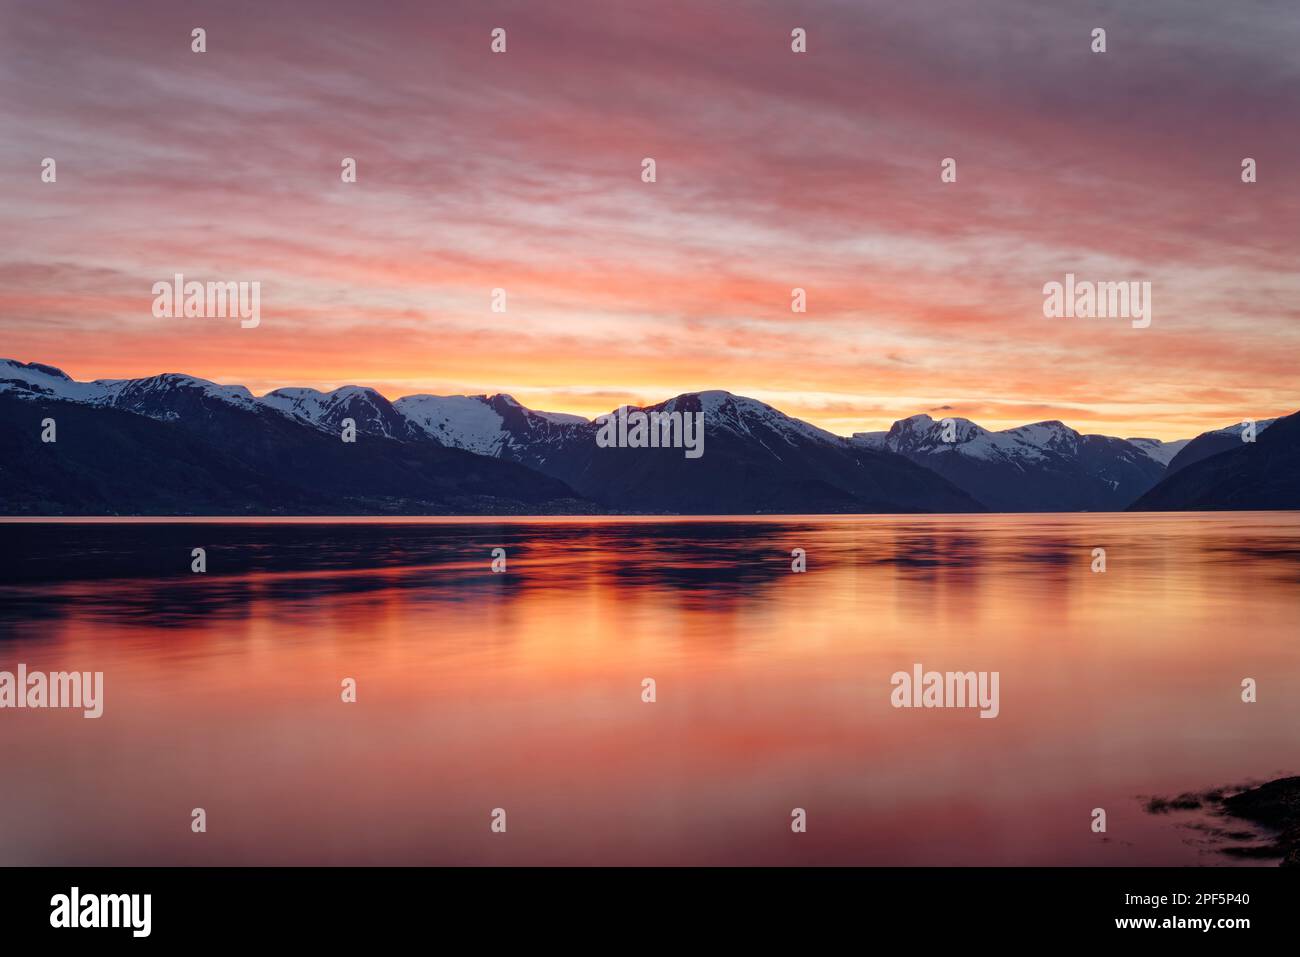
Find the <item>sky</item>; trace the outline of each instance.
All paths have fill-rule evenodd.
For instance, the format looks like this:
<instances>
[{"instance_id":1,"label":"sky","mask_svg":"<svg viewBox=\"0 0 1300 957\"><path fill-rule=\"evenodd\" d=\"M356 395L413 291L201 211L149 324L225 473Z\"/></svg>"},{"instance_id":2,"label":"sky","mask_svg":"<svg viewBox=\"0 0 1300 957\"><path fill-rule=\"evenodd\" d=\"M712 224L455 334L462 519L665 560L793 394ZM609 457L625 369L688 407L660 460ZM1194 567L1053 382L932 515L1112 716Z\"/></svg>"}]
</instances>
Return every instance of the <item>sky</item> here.
<instances>
[{"instance_id":1,"label":"sky","mask_svg":"<svg viewBox=\"0 0 1300 957\"><path fill-rule=\"evenodd\" d=\"M563 0L374 2L0 2L0 356L57 365L79 380L184 372L262 392L286 386L370 385L386 395L508 393L532 408L590 415L710 388L751 396L837 433L879 429L916 412L965 416L993 429L1056 418L1082 431L1169 439L1300 409L1300 7L1293 0L1094 2L928 0L825 2ZM261 325L249 330L230 318L155 318L152 285L178 274L202 281L260 281ZM1043 316L1044 286L1070 273L1082 280L1151 282L1152 322ZM793 28L807 30L807 53L791 52ZM341 181L342 158L356 159L357 182ZM41 182L43 158L56 159L57 182ZM807 312L791 312L793 288L806 289ZM1244 157L1256 160L1258 182L1242 183ZM207 52L191 52L193 28L206 30ZM506 53L490 50L495 27L506 29ZM1106 53L1091 52L1095 27L1106 29ZM956 182L941 182L943 159L956 160ZM506 313L491 311L494 288L506 290ZM643 158L655 159L656 182L642 182Z\"/></svg>"}]
</instances>

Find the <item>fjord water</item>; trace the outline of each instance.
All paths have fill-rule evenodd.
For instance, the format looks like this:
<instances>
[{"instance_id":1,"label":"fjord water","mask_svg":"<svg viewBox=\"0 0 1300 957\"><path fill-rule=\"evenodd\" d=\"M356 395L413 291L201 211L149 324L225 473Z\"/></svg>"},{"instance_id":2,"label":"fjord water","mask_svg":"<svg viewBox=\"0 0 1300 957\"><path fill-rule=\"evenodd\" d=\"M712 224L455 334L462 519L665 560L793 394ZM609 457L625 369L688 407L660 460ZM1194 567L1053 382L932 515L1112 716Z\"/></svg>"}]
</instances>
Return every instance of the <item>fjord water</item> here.
<instances>
[{"instance_id":1,"label":"fjord water","mask_svg":"<svg viewBox=\"0 0 1300 957\"><path fill-rule=\"evenodd\" d=\"M1143 799L1300 773L1300 517L1285 513L799 517L793 518L7 523L0 590L0 669L104 671L104 717L90 721L71 711L0 710L0 864L1228 864L1211 819L1148 814ZM919 662L927 669L1000 672L1000 715L890 707L890 676ZM193 547L207 548L207 574L189 572ZM807 834L790 832L794 807L807 809ZM507 809L507 833L490 832L492 809ZM807 573L791 573L793 548L807 550ZM1244 677L1258 681L1258 702L1241 702ZM1107 833L1091 832L1092 809L1107 810ZM191 833L191 810L206 810L207 833ZM340 701L345 677L357 679L357 703ZM1091 572L1094 547L1107 549L1107 572ZM490 571L494 547L506 549L507 572ZM642 679L656 679L657 701L642 703Z\"/></svg>"}]
</instances>

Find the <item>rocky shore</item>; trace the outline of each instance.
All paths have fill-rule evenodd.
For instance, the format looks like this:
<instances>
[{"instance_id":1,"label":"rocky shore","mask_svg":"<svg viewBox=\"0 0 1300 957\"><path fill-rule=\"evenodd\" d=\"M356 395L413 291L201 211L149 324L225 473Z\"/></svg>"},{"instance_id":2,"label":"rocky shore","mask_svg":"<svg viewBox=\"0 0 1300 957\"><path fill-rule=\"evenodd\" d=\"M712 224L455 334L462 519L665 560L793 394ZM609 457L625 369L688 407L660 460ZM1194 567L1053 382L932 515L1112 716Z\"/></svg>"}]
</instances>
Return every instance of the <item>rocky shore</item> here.
<instances>
[{"instance_id":1,"label":"rocky shore","mask_svg":"<svg viewBox=\"0 0 1300 957\"><path fill-rule=\"evenodd\" d=\"M1237 857L1280 858L1282 867L1300 867L1300 776L1290 776L1257 785L1218 788L1200 793L1186 793L1173 797L1154 797L1147 800L1145 809L1152 814L1204 810L1216 816L1252 825L1260 831L1216 828L1214 834L1226 843L1219 852Z\"/></svg>"}]
</instances>

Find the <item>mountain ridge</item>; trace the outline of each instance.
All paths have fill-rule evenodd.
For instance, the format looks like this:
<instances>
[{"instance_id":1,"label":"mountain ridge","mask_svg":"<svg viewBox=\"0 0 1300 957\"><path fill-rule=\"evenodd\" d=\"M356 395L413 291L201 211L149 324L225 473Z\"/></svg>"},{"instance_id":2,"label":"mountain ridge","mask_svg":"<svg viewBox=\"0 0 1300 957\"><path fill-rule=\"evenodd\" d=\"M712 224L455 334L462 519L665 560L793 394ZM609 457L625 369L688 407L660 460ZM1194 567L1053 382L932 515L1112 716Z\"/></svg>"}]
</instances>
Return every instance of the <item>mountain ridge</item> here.
<instances>
[{"instance_id":1,"label":"mountain ridge","mask_svg":"<svg viewBox=\"0 0 1300 957\"><path fill-rule=\"evenodd\" d=\"M108 396L131 384L157 380L184 380L197 387L202 387L215 397L224 394L253 402L278 406L282 411L291 404L289 396L308 394L326 400L341 394L363 394L397 409L416 408L421 400L439 403L476 402L492 407L511 406L528 414L562 424L581 424L595 421L580 415L539 410L525 406L508 393L453 394L444 396L420 393L389 399L371 387L347 384L328 391L307 387L282 387L269 391L259 398L244 385L224 385L185 373L170 372L134 379L100 379L81 382L73 379L59 368L40 362L23 363L13 359L0 358L0 389L7 382L24 381L40 386L30 375L34 372L59 381L74 390L73 394L53 392L53 396L75 399L88 393L79 390L97 390L97 394ZM1184 439L1125 438L1120 440L1136 444L1141 442L1143 448L1162 447L1176 454L1182 447L1200 437L1229 432L1238 426L1231 425ZM1059 420L1046 420L998 430L977 429L997 435L1053 425L1073 430ZM853 433L848 436L841 436L791 416L786 417L827 435L850 440L887 435L889 430ZM737 395L726 390L715 389L684 393L680 395L730 396L772 408L759 400ZM919 413L893 423L919 419L934 421L927 413ZM13 371L24 371L28 374L18 381L12 378ZM976 425L971 420L961 417L951 417L955 422ZM1261 430L1275 419L1262 419L1257 422Z\"/></svg>"},{"instance_id":2,"label":"mountain ridge","mask_svg":"<svg viewBox=\"0 0 1300 957\"><path fill-rule=\"evenodd\" d=\"M710 455L702 463L665 448L650 456L635 448L602 448L595 423L578 417L530 411L508 396L451 399L452 412L472 408L492 418L473 427L450 413L444 398L426 396L393 404L374 390L352 385L327 393L306 389L277 389L260 398L241 386L226 386L178 373L79 384L52 366L0 360L0 402L5 440L19 452L0 468L0 488L9 514L180 511L191 514L356 510L362 513L429 514L551 512L719 513L980 511L981 505L944 479L891 453L863 454L836 437L754 400L719 392L680 395L653 408L677 411L708 410ZM62 422L55 450L42 449L35 423L55 413ZM209 479L227 473L237 477L248 498L227 495ZM150 471L135 468L143 458L158 461L156 494L149 493ZM131 462L114 453L119 446L133 449ZM181 486L188 481L195 493L188 500ZM352 445L344 424L355 426Z\"/></svg>"},{"instance_id":3,"label":"mountain ridge","mask_svg":"<svg viewBox=\"0 0 1300 957\"><path fill-rule=\"evenodd\" d=\"M513 464L562 484L545 487L563 500L567 494L595 509L661 513L807 511L1122 511L1176 471L1236 443L1232 426L1172 442L1081 433L1055 419L994 431L963 417L933 418L925 412L896 421L889 430L839 436L755 399L716 389L682 394L652 405L625 408L648 413L704 413L710 461L686 466L679 458L639 454L637 449L599 449L597 419L530 409L508 394L439 396L421 393L390 400L372 388L348 384L327 392L305 387L282 387L258 397L243 385L223 385L182 373L78 382L53 365L0 358L0 397L22 401L60 402L135 414L209 434L214 441L238 445L244 431L278 433L278 422L294 423L335 442L349 419L359 435L417 447L426 445ZM430 492L411 476L412 508ZM1255 423L1262 434L1276 419Z\"/></svg>"},{"instance_id":4,"label":"mountain ridge","mask_svg":"<svg viewBox=\"0 0 1300 957\"><path fill-rule=\"evenodd\" d=\"M1300 508L1300 412L1256 424L1254 441L1243 441L1239 426L1202 435L1196 441L1212 435L1227 441L1225 448L1216 439L1208 441L1201 454L1178 468L1171 467L1162 481L1138 498L1128 509L1132 511L1246 510L1286 510Z\"/></svg>"}]
</instances>

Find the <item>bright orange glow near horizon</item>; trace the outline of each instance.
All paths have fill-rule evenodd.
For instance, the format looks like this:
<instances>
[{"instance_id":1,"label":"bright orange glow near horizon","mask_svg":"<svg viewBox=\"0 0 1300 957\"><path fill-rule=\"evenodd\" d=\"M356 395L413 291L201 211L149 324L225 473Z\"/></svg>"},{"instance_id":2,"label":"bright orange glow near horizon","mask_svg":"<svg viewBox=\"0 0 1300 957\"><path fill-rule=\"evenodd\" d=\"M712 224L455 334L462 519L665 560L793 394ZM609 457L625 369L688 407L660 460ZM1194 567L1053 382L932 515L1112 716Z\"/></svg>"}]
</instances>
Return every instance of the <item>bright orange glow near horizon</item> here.
<instances>
[{"instance_id":1,"label":"bright orange glow near horizon","mask_svg":"<svg viewBox=\"0 0 1300 957\"><path fill-rule=\"evenodd\" d=\"M1105 13L1115 50L1094 56L1086 43L1096 12L1049 10L1011 0L983 4L978 20L961 4L935 0L876 10L817 3L795 15L778 3L745 4L744 12L671 1L640 10L583 0L550 6L456 1L393 5L382 19L344 2L203 10L208 52L190 52L193 11L156 1L111 10L95 3L53 2L43 18L11 17L0 40L0 73L10 94L0 106L0 356L55 365L79 380L182 372L263 392L287 386L369 385L387 396L507 392L531 408L589 416L710 388L748 395L838 434L880 429L917 412L963 416L994 429L1057 418L1080 431L1171 439L1300 409L1294 358L1300 351L1300 187L1289 171L1300 151L1293 49L1300 44L1300 17L1253 20L1227 8L1186 11L1169 1ZM192 280L261 282L261 323L153 317L151 286L178 273ZM1070 273L1091 281L1151 282L1153 321L1043 318L1043 286ZM808 53L790 52L793 20L809 32ZM508 52L490 53L489 32L508 29ZM1242 157L1258 161L1258 183L1241 182ZM57 159L57 182L41 182L41 158ZM944 157L957 160L957 182L939 181ZM641 182L642 158L656 159L657 182ZM357 182L341 181L342 158L356 159ZM791 312L792 289L806 289L807 312ZM507 291L506 313L489 308L496 288Z\"/></svg>"}]
</instances>

